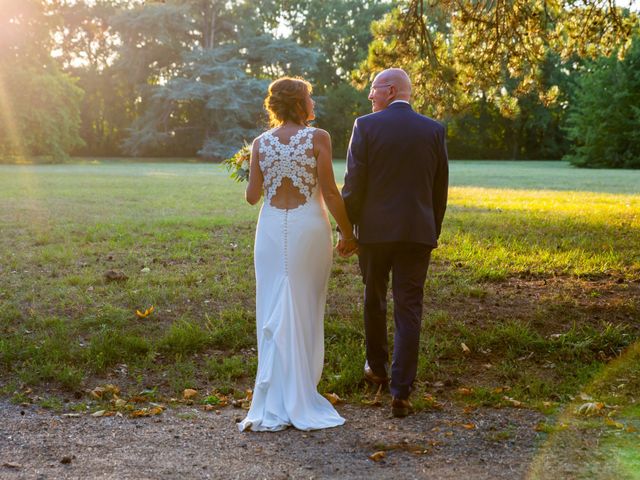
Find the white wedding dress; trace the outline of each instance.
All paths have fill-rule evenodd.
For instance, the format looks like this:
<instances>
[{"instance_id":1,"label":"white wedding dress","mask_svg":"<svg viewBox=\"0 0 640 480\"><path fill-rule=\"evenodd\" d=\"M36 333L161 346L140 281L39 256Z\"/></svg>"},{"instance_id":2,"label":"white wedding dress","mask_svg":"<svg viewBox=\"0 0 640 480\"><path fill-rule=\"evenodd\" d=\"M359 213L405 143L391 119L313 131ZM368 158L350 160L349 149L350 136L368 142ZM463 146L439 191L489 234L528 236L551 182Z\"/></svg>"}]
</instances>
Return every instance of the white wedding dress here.
<instances>
[{"instance_id":1,"label":"white wedding dress","mask_svg":"<svg viewBox=\"0 0 640 480\"><path fill-rule=\"evenodd\" d=\"M300 130L285 143L281 142L272 131L265 132L259 139L259 163L264 179L265 200L260 212L255 239L256 307L258 352L258 368L251 406L246 418L238 424L240 431L276 431L291 426L301 430L313 430L341 425L345 422L328 400L318 393L317 386L321 376L324 358L324 333L323 322L328 280L332 261L332 235L329 220L318 188L316 161L313 155L313 128L307 127ZM301 199L299 207L286 209L275 207L284 182L290 191L295 189Z\"/></svg>"}]
</instances>

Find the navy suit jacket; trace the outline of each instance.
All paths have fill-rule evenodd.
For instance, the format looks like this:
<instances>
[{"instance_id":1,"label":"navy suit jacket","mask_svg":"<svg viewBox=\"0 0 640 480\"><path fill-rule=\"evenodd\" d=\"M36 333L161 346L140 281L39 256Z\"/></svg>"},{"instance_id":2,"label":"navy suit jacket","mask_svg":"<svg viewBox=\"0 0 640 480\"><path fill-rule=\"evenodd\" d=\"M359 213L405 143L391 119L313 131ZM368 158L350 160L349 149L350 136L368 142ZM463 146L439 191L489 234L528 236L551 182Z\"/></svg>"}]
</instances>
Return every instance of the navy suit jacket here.
<instances>
[{"instance_id":1,"label":"navy suit jacket","mask_svg":"<svg viewBox=\"0 0 640 480\"><path fill-rule=\"evenodd\" d=\"M408 103L398 102L390 105L383 110L357 118L354 125L347 155L347 168L342 194L350 221L356 226L359 243L416 242L436 248L446 207L448 186L448 160L445 139L445 128L437 122L414 111Z\"/></svg>"}]
</instances>

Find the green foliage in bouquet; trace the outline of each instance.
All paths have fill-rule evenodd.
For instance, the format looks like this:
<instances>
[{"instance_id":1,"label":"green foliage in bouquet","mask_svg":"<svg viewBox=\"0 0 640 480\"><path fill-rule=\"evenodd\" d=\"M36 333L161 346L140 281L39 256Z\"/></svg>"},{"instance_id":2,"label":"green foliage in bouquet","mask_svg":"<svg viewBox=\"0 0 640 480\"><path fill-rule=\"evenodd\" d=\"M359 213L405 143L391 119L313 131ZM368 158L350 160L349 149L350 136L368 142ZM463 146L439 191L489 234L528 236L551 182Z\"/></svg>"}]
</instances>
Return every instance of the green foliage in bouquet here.
<instances>
[{"instance_id":1,"label":"green foliage in bouquet","mask_svg":"<svg viewBox=\"0 0 640 480\"><path fill-rule=\"evenodd\" d=\"M251 152L251 146L245 143L233 156L224 160L223 163L231 174L231 178L238 182L248 181L249 175L249 164Z\"/></svg>"}]
</instances>

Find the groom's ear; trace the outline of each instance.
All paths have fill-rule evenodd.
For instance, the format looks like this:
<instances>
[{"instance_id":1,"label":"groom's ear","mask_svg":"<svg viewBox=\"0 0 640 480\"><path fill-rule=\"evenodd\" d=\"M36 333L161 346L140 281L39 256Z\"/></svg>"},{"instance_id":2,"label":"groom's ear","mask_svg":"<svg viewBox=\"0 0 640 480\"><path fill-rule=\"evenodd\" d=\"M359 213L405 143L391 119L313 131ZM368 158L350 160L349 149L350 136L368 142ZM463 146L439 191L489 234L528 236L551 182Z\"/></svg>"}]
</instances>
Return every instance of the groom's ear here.
<instances>
[{"instance_id":1,"label":"groom's ear","mask_svg":"<svg viewBox=\"0 0 640 480\"><path fill-rule=\"evenodd\" d=\"M397 87L394 85L390 85L389 88L389 98L394 99L397 95L397 91L398 93Z\"/></svg>"}]
</instances>

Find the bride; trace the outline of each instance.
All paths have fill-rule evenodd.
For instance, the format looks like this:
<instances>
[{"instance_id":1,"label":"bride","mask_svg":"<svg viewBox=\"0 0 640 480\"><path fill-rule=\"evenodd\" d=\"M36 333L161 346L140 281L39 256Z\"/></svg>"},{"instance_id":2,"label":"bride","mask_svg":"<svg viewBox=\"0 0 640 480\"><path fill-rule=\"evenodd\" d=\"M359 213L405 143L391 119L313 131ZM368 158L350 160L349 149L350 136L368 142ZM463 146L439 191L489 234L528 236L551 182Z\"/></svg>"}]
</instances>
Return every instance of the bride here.
<instances>
[{"instance_id":1,"label":"bride","mask_svg":"<svg viewBox=\"0 0 640 480\"><path fill-rule=\"evenodd\" d=\"M323 320L328 281L332 260L332 234L325 203L344 235L337 246L343 256L356 252L357 244L333 175L331 139L326 131L308 126L308 122L315 118L310 84L302 79L285 77L272 82L264 103L270 118L271 128L253 141L246 198L253 206L264 193L265 198L259 217L256 231L254 257L256 277L256 308L258 351L258 367L251 406L246 418L238 424L239 430L276 431L291 426L301 430L319 429L342 425L344 420L327 400L316 391L324 362L324 335Z\"/></svg>"}]
</instances>

